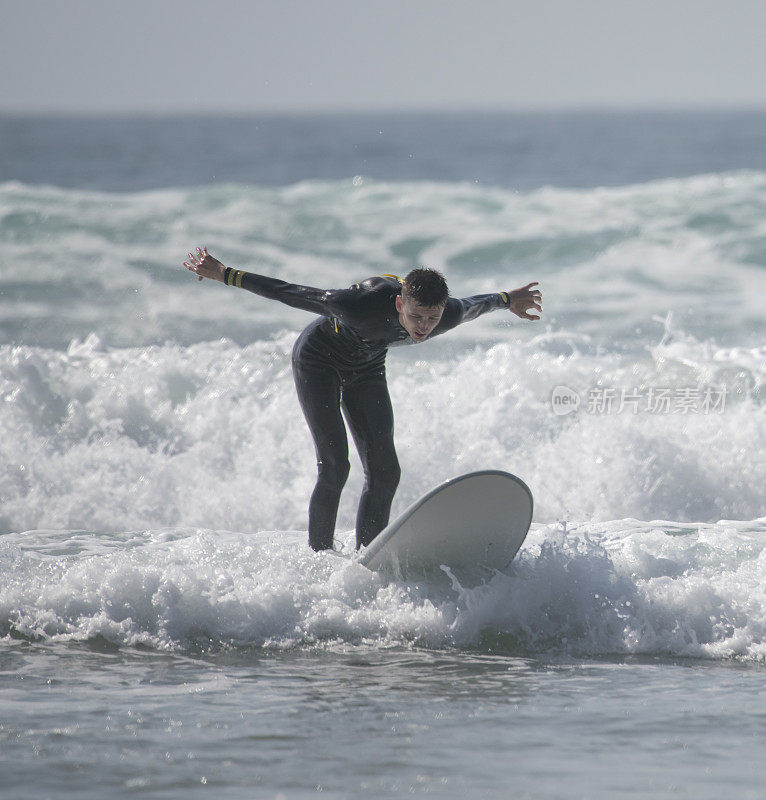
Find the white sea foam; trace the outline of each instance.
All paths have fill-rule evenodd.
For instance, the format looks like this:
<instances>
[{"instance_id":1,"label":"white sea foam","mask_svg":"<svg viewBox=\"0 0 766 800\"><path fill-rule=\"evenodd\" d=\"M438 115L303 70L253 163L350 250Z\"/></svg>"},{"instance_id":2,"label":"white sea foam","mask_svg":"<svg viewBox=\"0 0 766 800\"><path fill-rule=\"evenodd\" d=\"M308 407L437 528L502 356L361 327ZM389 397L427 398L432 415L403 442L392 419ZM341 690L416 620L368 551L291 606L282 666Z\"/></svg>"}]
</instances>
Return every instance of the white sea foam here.
<instances>
[{"instance_id":1,"label":"white sea foam","mask_svg":"<svg viewBox=\"0 0 766 800\"><path fill-rule=\"evenodd\" d=\"M148 531L130 536L84 539L74 534L31 531L21 536L6 536L2 544L0 614L5 630L26 637L57 641L102 638L121 645L178 649L192 646L325 647L362 644L373 647L410 646L477 648L492 652L585 655L648 654L765 660L766 612L766 519L747 524L688 525L627 520L581 526L577 530L536 525L512 568L473 588L385 582L381 576L332 553L313 554L295 534L274 532L249 535L207 531Z\"/></svg>"},{"instance_id":2,"label":"white sea foam","mask_svg":"<svg viewBox=\"0 0 766 800\"><path fill-rule=\"evenodd\" d=\"M402 644L570 654L651 653L763 659L764 524L762 509L764 411L755 394L734 399L722 414L552 414L549 388L561 381L578 388L595 374L608 383L670 381L702 346L683 335L685 357L676 363L667 342L658 345L664 356L626 364L620 356L582 353L574 336L567 356L559 354L561 337L475 348L453 359L409 361L397 355L389 371L405 479L396 501L398 508L450 475L492 465L521 474L535 492L537 525L512 569L473 589L390 583L331 554L314 555L305 545L305 508L315 473L310 442L295 400L288 367L292 333L241 349L228 341L124 350L105 348L95 337L73 344L66 353L30 348L3 348L3 515L1 621L14 635L81 640L100 636L120 644L175 648L208 643L281 647L360 643L383 647ZM342 504L338 540L348 547L361 478L356 464ZM676 522L637 522L627 514ZM753 522L720 522L721 517Z\"/></svg>"},{"instance_id":3,"label":"white sea foam","mask_svg":"<svg viewBox=\"0 0 766 800\"><path fill-rule=\"evenodd\" d=\"M6 532L44 528L116 531L171 525L247 531L305 529L306 505L315 476L313 447L295 397L288 357L294 334L288 333L241 348L226 340L183 347L171 345L131 349L105 349L95 337L73 344L66 353L27 347L0 348L0 396L2 528ZM700 379L718 381L731 367L715 356L690 369L691 342L686 337L683 360L674 359L672 346L660 343L654 359L627 360L618 355L583 353L573 341L569 356L560 355L561 338L550 342L513 340L447 357L430 343L417 351L435 360L411 360L412 347L390 359L389 381L397 419L396 439L405 477L396 500L399 509L439 482L460 473L490 466L520 474L534 490L538 522L622 519L626 516L714 522L720 518L751 519L762 514L766 480L764 407L754 386L762 378L756 369L718 410L672 409L660 414L644 408L598 413L586 403L572 416L554 415L550 397L555 386L565 385L587 398L590 387L600 385L647 393L653 386L696 386ZM340 511L340 527L352 527L362 477L355 457Z\"/></svg>"},{"instance_id":4,"label":"white sea foam","mask_svg":"<svg viewBox=\"0 0 766 800\"><path fill-rule=\"evenodd\" d=\"M9 184L0 185L1 318L6 344L0 348L0 568L3 572L0 624L26 635L85 639L98 635L119 643L181 648L193 641L279 646L361 641L580 653L649 653L762 659L766 421L763 400L766 355L761 341L766 174L736 173L610 189L516 193L464 184L305 183L276 190L231 186L113 196ZM227 262L304 283L341 287L372 273L404 271L417 260L445 270L456 295L490 291L539 278L544 291L544 320L532 326L497 312L426 345L391 351L388 370L403 477L393 513L444 479L473 469L502 468L521 475L535 493L535 529L511 572L473 590L390 584L331 555L314 555L305 547L306 507L315 475L313 448L291 384L289 349L306 315L218 285L199 284L179 266L187 249L206 243ZM716 409L650 408L650 391L700 397L709 388L726 388L725 404ZM338 540L348 540L363 477L354 456L352 474L340 507ZM551 400L557 386L580 399L576 412L556 415ZM606 391L641 398L641 408L598 407Z\"/></svg>"}]
</instances>

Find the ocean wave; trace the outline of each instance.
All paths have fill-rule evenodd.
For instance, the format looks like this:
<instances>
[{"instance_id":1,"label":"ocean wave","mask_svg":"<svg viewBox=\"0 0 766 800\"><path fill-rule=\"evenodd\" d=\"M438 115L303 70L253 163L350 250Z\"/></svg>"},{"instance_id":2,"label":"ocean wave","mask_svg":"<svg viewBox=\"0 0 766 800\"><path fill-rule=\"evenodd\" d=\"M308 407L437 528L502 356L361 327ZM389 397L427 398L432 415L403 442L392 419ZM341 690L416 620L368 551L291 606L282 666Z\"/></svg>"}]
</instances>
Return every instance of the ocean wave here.
<instances>
[{"instance_id":1,"label":"ocean wave","mask_svg":"<svg viewBox=\"0 0 766 800\"><path fill-rule=\"evenodd\" d=\"M762 316L759 301L766 261L766 173L745 171L656 181L617 188L567 189L544 188L524 193L466 183L390 183L367 180L312 181L276 188L229 185L120 194L30 186L14 183L0 184L0 242L5 252L0 274L0 333L6 342L24 342L59 348L94 331L110 345L190 343L229 335L241 344L285 326L299 327L306 315L249 297L234 298L223 286L198 286L180 265L189 248L203 243L227 263L304 283L340 288L373 274L408 271L416 262L444 270L456 295L503 290L538 279L545 290L547 321L586 333L601 342L632 343L656 315L673 311L689 332L733 346L749 345ZM495 315L470 326L474 337L498 336L502 329Z\"/></svg>"},{"instance_id":2,"label":"ocean wave","mask_svg":"<svg viewBox=\"0 0 766 800\"><path fill-rule=\"evenodd\" d=\"M762 661L766 659L764 608L766 521L693 525L625 519L568 529L563 525L535 526L513 566L476 586L463 586L456 580L439 584L391 582L335 553L314 553L293 533L275 532L250 535L198 530L157 530L114 537L84 537L79 533L32 531L0 541L0 633L33 641L105 641L121 646L177 650L241 647L276 648L398 647L455 648L503 654L584 657L611 655L648 655Z\"/></svg>"},{"instance_id":3,"label":"ocean wave","mask_svg":"<svg viewBox=\"0 0 766 800\"><path fill-rule=\"evenodd\" d=\"M408 504L443 480L477 469L500 468L520 475L535 493L537 522L607 520L629 516L712 522L722 518L753 519L763 514L766 436L761 388L766 367L750 352L751 368L740 350L715 349L677 330L663 335L654 350L635 360L593 349L576 337L544 336L454 352L433 346L434 359L414 361L407 353L392 353L387 376L397 418L396 441L404 475L394 510ZM229 341L122 349L105 347L96 336L72 343L67 352L30 347L0 348L0 453L1 532L41 528L110 531L168 526L190 526L247 531L305 528L306 506L315 478L314 450L295 396L290 365L292 332L242 348ZM339 524L351 528L363 477L356 458L352 458L352 473L341 502ZM565 389L581 404L563 416L555 403L556 393Z\"/></svg>"},{"instance_id":4,"label":"ocean wave","mask_svg":"<svg viewBox=\"0 0 766 800\"><path fill-rule=\"evenodd\" d=\"M0 568L5 571L0 618L6 634L182 648L194 640L261 646L312 646L333 641L582 653L669 653L694 656L762 658L762 560L766 435L763 396L766 356L761 339L766 197L766 173L740 172L605 189L512 191L463 183L308 182L275 189L229 186L116 195L9 184L0 184L0 330L6 344L0 346ZM535 495L536 527L513 569L480 587L422 594L417 587L387 583L332 556L313 556L305 546L306 508L315 478L314 451L291 384L290 348L307 315L218 285L199 284L179 265L190 245L203 242L229 263L306 283L341 287L378 272L403 272L415 261L445 269L455 295L498 290L540 278L545 298L543 322L531 325L496 312L418 348L400 348L389 355L388 378L397 419L396 440L404 475L394 514L443 480L475 469L500 468L522 476ZM339 541L352 527L363 477L354 457L339 513ZM629 536L629 519L675 521L665 524L637 523ZM563 520L574 533L559 535Z\"/></svg>"}]
</instances>

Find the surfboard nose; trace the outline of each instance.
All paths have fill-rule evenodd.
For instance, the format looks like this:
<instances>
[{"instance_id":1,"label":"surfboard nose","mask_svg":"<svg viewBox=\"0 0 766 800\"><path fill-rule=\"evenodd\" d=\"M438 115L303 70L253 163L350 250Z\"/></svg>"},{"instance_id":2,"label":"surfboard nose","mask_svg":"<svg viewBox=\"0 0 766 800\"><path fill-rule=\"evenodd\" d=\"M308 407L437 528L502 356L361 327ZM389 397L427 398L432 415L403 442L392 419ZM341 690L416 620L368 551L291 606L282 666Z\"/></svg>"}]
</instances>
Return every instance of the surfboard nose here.
<instances>
[{"instance_id":1,"label":"surfboard nose","mask_svg":"<svg viewBox=\"0 0 766 800\"><path fill-rule=\"evenodd\" d=\"M419 572L437 569L443 565L455 568L480 567L503 569L511 562L522 544L530 526L533 512L533 500L530 490L521 479L504 471L488 470L459 476L437 487L415 503L378 535L359 557L359 562L368 568L399 573L404 576L409 572Z\"/></svg>"}]
</instances>

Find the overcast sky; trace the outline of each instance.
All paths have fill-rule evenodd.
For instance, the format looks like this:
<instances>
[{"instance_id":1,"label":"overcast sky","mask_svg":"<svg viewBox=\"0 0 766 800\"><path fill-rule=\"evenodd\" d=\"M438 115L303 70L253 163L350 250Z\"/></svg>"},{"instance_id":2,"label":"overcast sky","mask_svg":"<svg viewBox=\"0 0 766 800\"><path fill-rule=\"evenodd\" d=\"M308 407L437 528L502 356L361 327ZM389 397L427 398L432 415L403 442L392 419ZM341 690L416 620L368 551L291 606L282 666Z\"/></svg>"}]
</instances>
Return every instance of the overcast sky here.
<instances>
[{"instance_id":1,"label":"overcast sky","mask_svg":"<svg viewBox=\"0 0 766 800\"><path fill-rule=\"evenodd\" d=\"M766 106L766 3L762 0L255 0L0 0L0 111L79 111L94 112L233 111L240 112L444 108L677 107Z\"/></svg>"}]
</instances>

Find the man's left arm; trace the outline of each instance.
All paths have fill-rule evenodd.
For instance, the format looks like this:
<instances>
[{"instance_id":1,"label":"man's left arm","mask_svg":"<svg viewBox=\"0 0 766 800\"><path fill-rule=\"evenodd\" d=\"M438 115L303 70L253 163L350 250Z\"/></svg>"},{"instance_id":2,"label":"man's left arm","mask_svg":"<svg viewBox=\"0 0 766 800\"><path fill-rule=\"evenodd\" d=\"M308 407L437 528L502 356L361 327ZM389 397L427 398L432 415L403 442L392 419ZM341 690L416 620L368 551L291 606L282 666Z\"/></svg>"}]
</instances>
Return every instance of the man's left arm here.
<instances>
[{"instance_id":1,"label":"man's left arm","mask_svg":"<svg viewBox=\"0 0 766 800\"><path fill-rule=\"evenodd\" d=\"M452 314L445 314L451 323L448 327L453 327L461 323L473 320L485 313L500 308L505 308L523 319L534 320L539 320L540 316L531 312L535 311L540 312L542 299L540 290L535 288L539 283L533 282L513 291L481 295L460 299L450 298L447 308Z\"/></svg>"}]
</instances>

